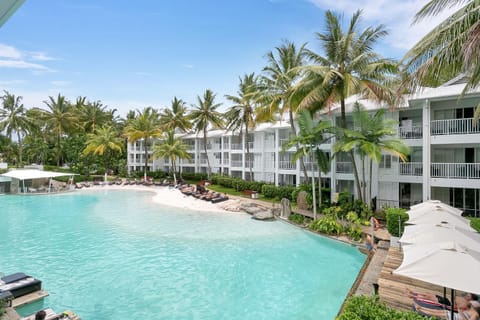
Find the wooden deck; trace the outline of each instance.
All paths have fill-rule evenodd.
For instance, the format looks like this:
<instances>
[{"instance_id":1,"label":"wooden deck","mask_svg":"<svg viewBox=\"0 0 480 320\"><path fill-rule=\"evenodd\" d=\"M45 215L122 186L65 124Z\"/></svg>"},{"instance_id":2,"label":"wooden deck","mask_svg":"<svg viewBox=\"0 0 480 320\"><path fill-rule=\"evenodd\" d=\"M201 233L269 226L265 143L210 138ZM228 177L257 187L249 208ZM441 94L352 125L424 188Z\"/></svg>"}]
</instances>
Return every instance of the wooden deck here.
<instances>
[{"instance_id":1,"label":"wooden deck","mask_svg":"<svg viewBox=\"0 0 480 320\"><path fill-rule=\"evenodd\" d=\"M428 292L439 295L443 295L443 287L438 286L425 282L405 277L392 274L392 271L398 268L402 262L403 254L399 248L390 247L378 280L380 300L397 309L404 310L411 310L413 300L407 296L407 288L415 292Z\"/></svg>"},{"instance_id":2,"label":"wooden deck","mask_svg":"<svg viewBox=\"0 0 480 320\"><path fill-rule=\"evenodd\" d=\"M17 298L12 301L12 307L15 308L31 303L40 299L44 298L49 295L48 292L47 292L43 290L39 290L23 296Z\"/></svg>"}]
</instances>

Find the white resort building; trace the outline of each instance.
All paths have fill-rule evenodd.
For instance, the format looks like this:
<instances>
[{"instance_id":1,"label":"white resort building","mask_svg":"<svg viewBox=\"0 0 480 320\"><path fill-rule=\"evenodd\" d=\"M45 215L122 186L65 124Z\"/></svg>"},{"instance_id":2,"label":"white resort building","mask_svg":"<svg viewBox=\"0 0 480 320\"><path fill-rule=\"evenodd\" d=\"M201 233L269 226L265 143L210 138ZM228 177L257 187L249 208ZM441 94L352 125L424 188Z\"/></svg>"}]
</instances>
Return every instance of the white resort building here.
<instances>
[{"instance_id":1,"label":"white resort building","mask_svg":"<svg viewBox=\"0 0 480 320\"><path fill-rule=\"evenodd\" d=\"M416 94L405 96L403 103L385 113L386 117L398 120L398 135L412 150L407 162L403 163L398 158L385 154L379 164L374 166L372 174L372 197L376 198L377 208L384 205L405 207L430 199L436 199L465 210L467 214L480 217L480 122L473 123L474 110L480 102L480 90L466 94L460 99L464 84L461 77L436 88L428 88ZM214 130L208 132L207 154L204 153L203 135L187 134L182 137L190 147L191 160L179 160L179 170L183 172L207 172L207 155L213 172L249 179L251 161L254 180L269 182L278 185L297 185L304 180L299 161L292 163L291 159L293 150L282 152L282 145L289 139L290 129L288 121L283 121L275 124L261 124L246 138L226 131ZM340 155L333 159L329 173L322 175L324 186L331 188L331 195L346 190L356 194L352 164L349 158ZM143 140L128 145L128 171L143 171L144 161L144 151ZM149 159L149 170L169 171L169 159ZM359 101L369 111L384 107L364 100ZM329 117L332 122L339 122L340 117L339 110L334 110ZM356 99L353 97L347 100L347 112L351 111ZM331 154L333 141L320 147ZM312 175L311 164L307 158L305 163L308 173ZM246 146L248 142L251 158L247 157ZM316 178L319 172L313 163Z\"/></svg>"}]
</instances>

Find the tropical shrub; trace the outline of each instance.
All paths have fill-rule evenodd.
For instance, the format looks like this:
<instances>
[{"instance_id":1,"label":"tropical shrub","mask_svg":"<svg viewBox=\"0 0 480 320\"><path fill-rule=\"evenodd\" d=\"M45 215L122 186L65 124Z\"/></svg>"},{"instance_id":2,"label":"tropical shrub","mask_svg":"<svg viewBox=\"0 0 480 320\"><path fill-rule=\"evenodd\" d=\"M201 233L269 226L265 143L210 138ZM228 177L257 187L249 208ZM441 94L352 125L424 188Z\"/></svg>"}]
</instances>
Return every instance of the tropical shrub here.
<instances>
[{"instance_id":1,"label":"tropical shrub","mask_svg":"<svg viewBox=\"0 0 480 320\"><path fill-rule=\"evenodd\" d=\"M356 241L358 241L362 238L362 234L363 232L359 224L358 223L349 224L349 225L343 228L346 230L344 230L347 235L352 239Z\"/></svg>"},{"instance_id":2,"label":"tropical shrub","mask_svg":"<svg viewBox=\"0 0 480 320\"><path fill-rule=\"evenodd\" d=\"M403 233L404 227L404 222L408 220L409 217L405 209L399 208L388 208L386 211L387 231L393 236L398 237Z\"/></svg>"},{"instance_id":3,"label":"tropical shrub","mask_svg":"<svg viewBox=\"0 0 480 320\"><path fill-rule=\"evenodd\" d=\"M281 186L277 187L273 185L267 184L262 185L262 189L261 193L263 194L265 198L269 198L274 199L274 198L279 199L285 198L291 201L292 201L292 194L295 188L296 187L290 186Z\"/></svg>"},{"instance_id":4,"label":"tropical shrub","mask_svg":"<svg viewBox=\"0 0 480 320\"><path fill-rule=\"evenodd\" d=\"M309 207L313 207L312 186L311 184L303 184L293 190L292 195L292 201L295 202L297 201L298 195L301 191L306 191L307 195L306 200ZM322 188L322 204L320 205L318 204L319 194L317 186L316 187L317 206L321 207L322 206L329 206L330 204L330 199L331 189L329 188Z\"/></svg>"},{"instance_id":5,"label":"tropical shrub","mask_svg":"<svg viewBox=\"0 0 480 320\"><path fill-rule=\"evenodd\" d=\"M323 233L330 235L337 235L341 234L343 230L343 226L337 220L337 218L333 216L328 215L310 223L309 228L313 230L318 232Z\"/></svg>"},{"instance_id":6,"label":"tropical shrub","mask_svg":"<svg viewBox=\"0 0 480 320\"><path fill-rule=\"evenodd\" d=\"M295 214L291 214L288 219L293 222L294 222L298 224L303 224L305 221L305 217L303 215L297 214L293 213Z\"/></svg>"},{"instance_id":7,"label":"tropical shrub","mask_svg":"<svg viewBox=\"0 0 480 320\"><path fill-rule=\"evenodd\" d=\"M335 320L375 320L379 319L386 320L425 320L429 319L433 320L435 318L428 318L411 311L401 311L390 308L383 303L379 302L378 297L360 296L352 296L345 302L342 313Z\"/></svg>"},{"instance_id":8,"label":"tropical shrub","mask_svg":"<svg viewBox=\"0 0 480 320\"><path fill-rule=\"evenodd\" d=\"M5 313L6 309L5 311L6 304L4 300L0 300L0 316L1 316Z\"/></svg>"}]
</instances>

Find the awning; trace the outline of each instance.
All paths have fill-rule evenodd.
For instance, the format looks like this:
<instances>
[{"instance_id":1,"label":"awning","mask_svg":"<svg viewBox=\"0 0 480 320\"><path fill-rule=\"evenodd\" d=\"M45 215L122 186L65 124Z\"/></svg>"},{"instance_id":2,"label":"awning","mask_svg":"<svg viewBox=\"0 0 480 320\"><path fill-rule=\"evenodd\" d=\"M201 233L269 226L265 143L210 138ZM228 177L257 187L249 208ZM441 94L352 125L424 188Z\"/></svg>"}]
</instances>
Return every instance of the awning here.
<instances>
[{"instance_id":1,"label":"awning","mask_svg":"<svg viewBox=\"0 0 480 320\"><path fill-rule=\"evenodd\" d=\"M8 177L20 180L38 179L43 178L51 178L63 176L71 176L76 175L78 174L71 173L53 172L49 171L45 171L33 169L18 169L16 170L12 170L6 173L0 175L1 176Z\"/></svg>"}]
</instances>

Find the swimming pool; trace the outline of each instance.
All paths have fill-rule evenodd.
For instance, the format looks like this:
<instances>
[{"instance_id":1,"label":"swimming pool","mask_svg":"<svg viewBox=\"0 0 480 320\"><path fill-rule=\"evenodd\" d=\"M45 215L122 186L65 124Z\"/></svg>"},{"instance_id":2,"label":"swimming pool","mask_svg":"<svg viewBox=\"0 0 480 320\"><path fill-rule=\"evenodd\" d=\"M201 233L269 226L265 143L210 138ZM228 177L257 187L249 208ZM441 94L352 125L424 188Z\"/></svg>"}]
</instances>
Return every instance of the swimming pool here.
<instances>
[{"instance_id":1,"label":"swimming pool","mask_svg":"<svg viewBox=\"0 0 480 320\"><path fill-rule=\"evenodd\" d=\"M243 214L195 212L163 206L153 202L151 192L122 191L99 189L60 195L38 196L0 196L0 271L6 274L21 271L41 279L50 296L43 301L20 311L25 313L34 308L51 307L58 312L71 308L85 320L130 319L334 319L365 258L356 248L295 228L283 222L258 222Z\"/></svg>"}]
</instances>

